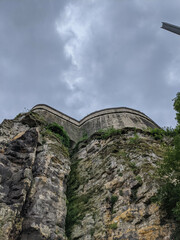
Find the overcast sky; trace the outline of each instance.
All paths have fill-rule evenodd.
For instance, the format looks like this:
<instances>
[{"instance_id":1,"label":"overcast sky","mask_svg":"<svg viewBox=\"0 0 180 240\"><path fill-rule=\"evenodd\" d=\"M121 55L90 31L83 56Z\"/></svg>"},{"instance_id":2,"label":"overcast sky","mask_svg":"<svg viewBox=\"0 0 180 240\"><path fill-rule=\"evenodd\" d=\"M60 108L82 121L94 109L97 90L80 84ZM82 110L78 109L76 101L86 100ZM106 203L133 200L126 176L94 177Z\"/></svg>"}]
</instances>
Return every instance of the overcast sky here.
<instances>
[{"instance_id":1,"label":"overcast sky","mask_svg":"<svg viewBox=\"0 0 180 240\"><path fill-rule=\"evenodd\" d=\"M0 0L0 122L4 119L13 119L18 113L30 110L35 104L44 103L64 113L79 120L91 112L105 108L114 107L129 107L140 111L146 114L162 127L176 125L175 116L172 100L180 89L180 36L164 30L160 28L162 20L180 26L180 0L155 0L151 1L147 0Z\"/></svg>"}]
</instances>

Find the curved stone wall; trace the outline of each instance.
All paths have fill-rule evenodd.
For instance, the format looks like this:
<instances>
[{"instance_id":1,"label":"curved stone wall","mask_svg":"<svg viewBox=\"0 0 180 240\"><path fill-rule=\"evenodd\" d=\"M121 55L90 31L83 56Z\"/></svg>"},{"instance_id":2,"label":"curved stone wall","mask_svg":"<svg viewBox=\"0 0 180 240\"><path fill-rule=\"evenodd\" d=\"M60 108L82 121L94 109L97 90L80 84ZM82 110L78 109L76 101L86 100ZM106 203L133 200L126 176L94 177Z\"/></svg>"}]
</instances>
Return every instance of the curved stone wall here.
<instances>
[{"instance_id":1,"label":"curved stone wall","mask_svg":"<svg viewBox=\"0 0 180 240\"><path fill-rule=\"evenodd\" d=\"M31 111L37 112L43 116L46 120L46 121L50 123L55 122L63 126L72 140L76 143L85 133L89 136L101 129L106 129L112 127L116 129L121 129L127 127L133 127L141 129L154 128L160 128L157 124L144 114L141 112L133 109L121 107L119 108L113 108L105 109L98 111L92 113L83 118L82 120L78 121L76 119L72 118L61 112L47 105L43 104L40 104L33 107Z\"/></svg>"}]
</instances>

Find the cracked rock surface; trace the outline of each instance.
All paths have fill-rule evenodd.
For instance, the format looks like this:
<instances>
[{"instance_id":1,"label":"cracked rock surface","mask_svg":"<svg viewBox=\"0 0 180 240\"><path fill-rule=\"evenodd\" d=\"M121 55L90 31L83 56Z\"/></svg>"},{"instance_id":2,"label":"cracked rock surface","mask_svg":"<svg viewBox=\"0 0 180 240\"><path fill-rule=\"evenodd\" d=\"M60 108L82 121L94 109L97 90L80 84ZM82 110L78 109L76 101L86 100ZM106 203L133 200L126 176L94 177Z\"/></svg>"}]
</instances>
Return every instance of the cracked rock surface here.
<instances>
[{"instance_id":1,"label":"cracked rock surface","mask_svg":"<svg viewBox=\"0 0 180 240\"><path fill-rule=\"evenodd\" d=\"M128 130L123 134L103 139L97 135L88 140L83 144L79 148L73 156L70 177L68 185L68 199L67 234L70 239L76 239L83 240L88 239L145 240L166 240L170 239L174 226L173 222L167 218L165 212L161 211L158 205L152 202L151 199L157 191L157 185L154 174L158 162L162 159L163 153L162 143L154 139L147 134L142 132L134 133L134 130Z\"/></svg>"},{"instance_id":2,"label":"cracked rock surface","mask_svg":"<svg viewBox=\"0 0 180 240\"><path fill-rule=\"evenodd\" d=\"M70 163L68 154L64 151L64 147L58 139L52 136L42 136L37 127L29 127L28 125L20 124L10 121L6 121L1 126L1 132L3 132L4 128L7 129L5 139L1 133L1 139L2 139L0 151L0 177L1 182L0 187L0 239L3 240L16 239L20 240L59 239L65 239L65 230L66 204L66 197L65 193L66 189L66 181L70 168ZM13 131L18 124L18 131Z\"/></svg>"},{"instance_id":3,"label":"cracked rock surface","mask_svg":"<svg viewBox=\"0 0 180 240\"><path fill-rule=\"evenodd\" d=\"M37 115L28 114L21 115L14 120L5 120L0 126L0 240L82 240L114 240L170 240L176 224L172 220L167 218L166 213L161 210L157 204L153 203L151 199L157 191L157 183L154 175L157 164L163 157L163 151L162 142L156 140L146 132L127 129L122 133L104 138L101 133L96 133L88 139L81 142L72 149L70 156L67 149L57 137L46 130L44 121Z\"/></svg>"}]
</instances>

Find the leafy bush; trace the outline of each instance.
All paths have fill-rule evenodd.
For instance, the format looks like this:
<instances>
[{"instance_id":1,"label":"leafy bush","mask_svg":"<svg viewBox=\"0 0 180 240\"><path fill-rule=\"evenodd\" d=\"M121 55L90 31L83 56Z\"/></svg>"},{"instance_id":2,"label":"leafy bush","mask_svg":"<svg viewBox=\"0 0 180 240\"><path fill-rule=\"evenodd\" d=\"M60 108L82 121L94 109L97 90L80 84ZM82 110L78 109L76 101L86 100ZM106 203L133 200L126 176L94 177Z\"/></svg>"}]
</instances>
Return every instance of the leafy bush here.
<instances>
[{"instance_id":1,"label":"leafy bush","mask_svg":"<svg viewBox=\"0 0 180 240\"><path fill-rule=\"evenodd\" d=\"M173 140L173 146L169 146L165 154L162 165L161 163L160 165L159 172L161 177L165 177L166 181L176 184L180 184L180 134L179 136L175 136Z\"/></svg>"},{"instance_id":2,"label":"leafy bush","mask_svg":"<svg viewBox=\"0 0 180 240\"><path fill-rule=\"evenodd\" d=\"M82 137L79 139L78 143L82 142L88 139L88 134L85 132L84 132Z\"/></svg>"},{"instance_id":3,"label":"leafy bush","mask_svg":"<svg viewBox=\"0 0 180 240\"><path fill-rule=\"evenodd\" d=\"M152 136L153 136L155 140L162 140L163 138L164 135L165 137L165 130L158 128L154 128L156 129L150 129L150 132Z\"/></svg>"},{"instance_id":4,"label":"leafy bush","mask_svg":"<svg viewBox=\"0 0 180 240\"><path fill-rule=\"evenodd\" d=\"M112 195L110 200L111 208L111 213L113 213L113 209L114 205L118 200L118 196L116 195Z\"/></svg>"},{"instance_id":5,"label":"leafy bush","mask_svg":"<svg viewBox=\"0 0 180 240\"><path fill-rule=\"evenodd\" d=\"M117 229L117 222L115 223L113 223L109 225L109 228L114 230Z\"/></svg>"},{"instance_id":6,"label":"leafy bush","mask_svg":"<svg viewBox=\"0 0 180 240\"><path fill-rule=\"evenodd\" d=\"M78 150L80 145L85 141L85 143L87 139L88 141L88 134L84 132L83 135L76 144L72 151L71 150L71 155L75 154Z\"/></svg>"},{"instance_id":7,"label":"leafy bush","mask_svg":"<svg viewBox=\"0 0 180 240\"><path fill-rule=\"evenodd\" d=\"M123 192L121 188L119 191L119 195L122 196L123 196Z\"/></svg>"},{"instance_id":8,"label":"leafy bush","mask_svg":"<svg viewBox=\"0 0 180 240\"><path fill-rule=\"evenodd\" d=\"M143 182L143 181L140 175L138 175L135 177L137 181L138 181L141 186Z\"/></svg>"},{"instance_id":9,"label":"leafy bush","mask_svg":"<svg viewBox=\"0 0 180 240\"><path fill-rule=\"evenodd\" d=\"M55 134L62 142L66 147L70 147L70 139L63 127L54 122L55 123L51 123L47 125L46 129L49 130Z\"/></svg>"},{"instance_id":10,"label":"leafy bush","mask_svg":"<svg viewBox=\"0 0 180 240\"><path fill-rule=\"evenodd\" d=\"M139 169L136 165L136 163L132 162L128 162L128 164L131 169L135 175L139 173Z\"/></svg>"},{"instance_id":11,"label":"leafy bush","mask_svg":"<svg viewBox=\"0 0 180 240\"><path fill-rule=\"evenodd\" d=\"M137 144L139 141L139 137L136 132L134 135L134 137L132 137L129 139L129 143L132 144Z\"/></svg>"},{"instance_id":12,"label":"leafy bush","mask_svg":"<svg viewBox=\"0 0 180 240\"><path fill-rule=\"evenodd\" d=\"M101 137L104 139L106 139L112 136L116 135L120 135L121 133L121 129L115 129L112 127L110 128L109 128L105 130L99 130L99 133L103 134L102 135Z\"/></svg>"},{"instance_id":13,"label":"leafy bush","mask_svg":"<svg viewBox=\"0 0 180 240\"><path fill-rule=\"evenodd\" d=\"M157 200L161 205L161 207L165 209L169 216L173 217L178 221L180 221L180 136L176 136L174 139L174 145L168 148L168 149L163 160L158 169L158 173L160 177L160 187L157 194L156 198Z\"/></svg>"},{"instance_id":14,"label":"leafy bush","mask_svg":"<svg viewBox=\"0 0 180 240\"><path fill-rule=\"evenodd\" d=\"M180 124L180 93L179 91L176 95L176 98L174 100L174 104L173 104L175 111L177 111L176 115L176 119L178 123L179 126Z\"/></svg>"},{"instance_id":15,"label":"leafy bush","mask_svg":"<svg viewBox=\"0 0 180 240\"><path fill-rule=\"evenodd\" d=\"M114 205L117 201L118 200L118 196L114 195L112 195L111 198L111 205L114 206Z\"/></svg>"},{"instance_id":16,"label":"leafy bush","mask_svg":"<svg viewBox=\"0 0 180 240\"><path fill-rule=\"evenodd\" d=\"M152 136L153 136L155 140L162 140L164 136L174 137L178 135L179 133L180 135L180 127L176 127L175 129L167 127L168 128L159 129L161 128L149 129L148 130Z\"/></svg>"},{"instance_id":17,"label":"leafy bush","mask_svg":"<svg viewBox=\"0 0 180 240\"><path fill-rule=\"evenodd\" d=\"M171 240L180 240L180 229L178 228L177 227L171 236Z\"/></svg>"},{"instance_id":18,"label":"leafy bush","mask_svg":"<svg viewBox=\"0 0 180 240\"><path fill-rule=\"evenodd\" d=\"M178 135L179 133L180 135L180 127L178 126L175 128L169 128L171 127L164 128L165 134L167 136L174 137Z\"/></svg>"},{"instance_id":19,"label":"leafy bush","mask_svg":"<svg viewBox=\"0 0 180 240\"><path fill-rule=\"evenodd\" d=\"M165 209L170 218L171 217L172 217L178 221L176 222L180 222L180 133L180 98L180 93L176 93L178 94L174 100L174 108L177 112L176 114L176 118L178 122L177 126L174 131L169 130L165 132L172 135L173 139L172 146L169 146L167 150L164 158L162 163L159 165L158 172L160 182L160 186L158 192L156 196L156 201L158 201L163 209ZM173 239L180 239L175 237L179 236L176 231L173 236Z\"/></svg>"}]
</instances>

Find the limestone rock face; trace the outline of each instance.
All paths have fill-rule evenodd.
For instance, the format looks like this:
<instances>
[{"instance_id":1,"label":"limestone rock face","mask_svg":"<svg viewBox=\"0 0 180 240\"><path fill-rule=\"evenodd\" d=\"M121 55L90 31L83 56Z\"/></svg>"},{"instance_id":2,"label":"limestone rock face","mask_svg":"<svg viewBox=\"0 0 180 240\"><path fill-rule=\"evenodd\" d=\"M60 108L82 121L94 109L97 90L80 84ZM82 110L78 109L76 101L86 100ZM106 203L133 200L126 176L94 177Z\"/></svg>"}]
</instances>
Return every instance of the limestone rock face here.
<instances>
[{"instance_id":1,"label":"limestone rock face","mask_svg":"<svg viewBox=\"0 0 180 240\"><path fill-rule=\"evenodd\" d=\"M176 224L166 217L166 213L161 210L158 205L150 201L158 189L154 174L158 162L162 159L163 153L162 142L156 140L146 132L129 128L123 130L117 134L104 137L102 133L96 133L89 138L68 149L62 143L56 135L47 131L45 120L39 115L32 112L19 116L14 120L5 120L0 126L0 240L65 240L69 239L80 240L100 239L133 240L170 240Z\"/></svg>"},{"instance_id":2,"label":"limestone rock face","mask_svg":"<svg viewBox=\"0 0 180 240\"><path fill-rule=\"evenodd\" d=\"M1 134L0 173L1 180L0 189L0 240L19 239L19 240L60 239L65 239L66 196L65 194L66 188L66 180L70 170L70 163L68 153L64 149L64 145L54 137L46 135L42 136L39 127L30 127L26 124L22 124L22 121L5 121L1 126L1 133L6 132L5 136Z\"/></svg>"},{"instance_id":3,"label":"limestone rock face","mask_svg":"<svg viewBox=\"0 0 180 240\"><path fill-rule=\"evenodd\" d=\"M71 171L68 189L68 197L69 203L67 221L67 232L69 239L100 239L143 240L170 239L174 225L159 208L151 199L157 191L157 186L154 174L157 164L162 157L163 151L162 144L147 134L142 131L136 133L131 130L126 130L123 134L103 139L97 135L82 145L74 155L72 161Z\"/></svg>"}]
</instances>

